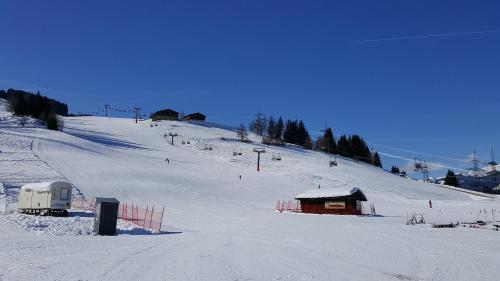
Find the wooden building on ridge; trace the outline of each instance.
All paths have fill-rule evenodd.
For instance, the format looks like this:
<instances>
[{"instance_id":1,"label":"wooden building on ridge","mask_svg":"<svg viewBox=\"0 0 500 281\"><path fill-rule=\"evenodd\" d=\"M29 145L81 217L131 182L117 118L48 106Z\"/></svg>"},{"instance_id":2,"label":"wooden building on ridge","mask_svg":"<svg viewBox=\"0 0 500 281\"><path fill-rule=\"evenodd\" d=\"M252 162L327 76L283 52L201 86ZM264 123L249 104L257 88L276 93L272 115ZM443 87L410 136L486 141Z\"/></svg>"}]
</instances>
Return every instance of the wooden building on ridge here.
<instances>
[{"instance_id":1,"label":"wooden building on ridge","mask_svg":"<svg viewBox=\"0 0 500 281\"><path fill-rule=\"evenodd\" d=\"M179 114L177 111L169 109L164 109L166 110L161 110L154 113L151 116L152 121L166 120L177 121L179 118Z\"/></svg>"},{"instance_id":2,"label":"wooden building on ridge","mask_svg":"<svg viewBox=\"0 0 500 281\"><path fill-rule=\"evenodd\" d=\"M205 121L207 116L199 112L197 112L195 113L189 114L183 117L182 116L182 121Z\"/></svg>"}]
</instances>

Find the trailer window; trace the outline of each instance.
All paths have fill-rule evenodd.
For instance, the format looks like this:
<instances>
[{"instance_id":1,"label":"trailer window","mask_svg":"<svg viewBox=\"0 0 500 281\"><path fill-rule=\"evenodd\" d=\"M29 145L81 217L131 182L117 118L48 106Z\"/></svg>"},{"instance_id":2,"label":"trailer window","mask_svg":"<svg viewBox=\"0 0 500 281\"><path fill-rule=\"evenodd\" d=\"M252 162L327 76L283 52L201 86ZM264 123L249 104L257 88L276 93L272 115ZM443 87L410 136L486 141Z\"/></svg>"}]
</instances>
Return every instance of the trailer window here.
<instances>
[{"instance_id":1,"label":"trailer window","mask_svg":"<svg viewBox=\"0 0 500 281\"><path fill-rule=\"evenodd\" d=\"M68 200L69 198L69 196L68 189L61 189L60 198L60 200Z\"/></svg>"}]
</instances>

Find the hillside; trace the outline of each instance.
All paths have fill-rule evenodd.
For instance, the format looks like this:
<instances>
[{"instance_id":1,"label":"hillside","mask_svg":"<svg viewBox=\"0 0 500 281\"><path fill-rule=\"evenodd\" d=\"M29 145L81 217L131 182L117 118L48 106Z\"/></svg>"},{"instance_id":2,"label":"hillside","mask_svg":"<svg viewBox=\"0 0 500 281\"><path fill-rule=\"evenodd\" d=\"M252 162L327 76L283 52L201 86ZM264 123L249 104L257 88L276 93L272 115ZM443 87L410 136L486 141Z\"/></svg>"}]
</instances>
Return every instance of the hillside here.
<instances>
[{"instance_id":1,"label":"hillside","mask_svg":"<svg viewBox=\"0 0 500 281\"><path fill-rule=\"evenodd\" d=\"M73 117L64 119L64 132L50 131L35 125L20 127L16 119L1 109L0 172L7 192L2 195L7 210L0 218L0 279L10 280L27 279L43 276L43 280L203 280L375 280L496 280L499 272L495 266L499 261L498 232L467 229L435 230L427 226L405 226L407 213L422 213L429 222L467 221L476 218L480 210L498 208L498 200L473 195L395 176L375 167L340 158L338 167L328 167L328 155L291 146L271 147L260 145L256 136L250 136L254 143L242 143L236 140L236 133L223 126L212 124L192 124L166 121L155 123L148 121L136 123L129 119L94 117ZM12 222L16 191L25 182L66 178L86 196L116 197L122 201L166 206L165 233L157 235L134 235L126 232L114 237L98 237L86 235L53 235L42 230L35 233L28 231ZM273 210L277 200L288 199L319 186L326 188L350 186L361 188L377 210L380 217L330 216L278 213ZM265 147L260 173L255 171L257 154L251 151L256 147ZM173 146L164 135L178 133ZM283 161L271 161L273 153L281 155ZM434 209L428 209L428 200L433 201ZM233 151L242 151L242 156L233 156ZM26 263L37 266L25 268ZM183 145L182 140L191 142Z\"/></svg>"}]
</instances>

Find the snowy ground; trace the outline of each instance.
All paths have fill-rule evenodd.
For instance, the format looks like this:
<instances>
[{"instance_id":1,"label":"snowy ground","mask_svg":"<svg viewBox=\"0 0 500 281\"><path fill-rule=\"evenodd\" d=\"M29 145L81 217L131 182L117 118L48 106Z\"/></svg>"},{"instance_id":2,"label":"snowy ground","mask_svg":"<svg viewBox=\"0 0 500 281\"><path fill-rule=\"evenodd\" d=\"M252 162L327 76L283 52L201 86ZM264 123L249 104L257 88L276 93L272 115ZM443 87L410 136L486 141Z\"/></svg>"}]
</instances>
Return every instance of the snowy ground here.
<instances>
[{"instance_id":1,"label":"snowy ground","mask_svg":"<svg viewBox=\"0 0 500 281\"><path fill-rule=\"evenodd\" d=\"M152 127L148 121L135 124L131 120L93 117L65 118L65 132L48 131L35 124L22 127L8 113L0 110L1 125L0 144L0 176L7 192L0 192L0 202L6 205L0 217L0 280L333 280L498 280L500 256L499 232L483 229L458 228L438 230L427 225L405 226L407 213L423 213L428 222L468 221L485 218L479 210L499 209L498 199L485 198L394 176L373 167L339 158L339 167L329 168L327 156L293 147L281 148L266 147L267 153L263 155L261 173L255 171L256 154L251 151L260 144L244 144L235 140L235 133L225 128L210 125L200 126L178 122L162 122ZM166 205L166 214L163 227L166 232L157 235L120 223L119 235L112 237L91 236L92 216L74 209L69 218L34 217L13 213L18 189L24 182L65 179L71 182L86 196L104 196L144 204ZM319 185L323 187L347 185L360 187L382 217L326 216L274 212L276 200L289 199ZM171 132L179 134L173 147L164 136ZM282 161L271 161L273 153L281 153ZM241 150L244 155L232 157L235 150ZM428 209L428 200L433 200L434 208ZM213 150L202 150L206 145L211 145ZM182 140L191 142L183 145Z\"/></svg>"}]
</instances>

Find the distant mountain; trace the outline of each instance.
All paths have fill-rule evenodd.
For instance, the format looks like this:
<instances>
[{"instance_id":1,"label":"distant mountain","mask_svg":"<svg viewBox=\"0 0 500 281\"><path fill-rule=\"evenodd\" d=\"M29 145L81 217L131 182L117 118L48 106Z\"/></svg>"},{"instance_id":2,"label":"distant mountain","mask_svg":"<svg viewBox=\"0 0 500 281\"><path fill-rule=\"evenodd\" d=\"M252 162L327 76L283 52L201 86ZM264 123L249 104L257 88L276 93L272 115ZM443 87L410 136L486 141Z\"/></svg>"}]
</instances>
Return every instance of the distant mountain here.
<instances>
[{"instance_id":1,"label":"distant mountain","mask_svg":"<svg viewBox=\"0 0 500 281\"><path fill-rule=\"evenodd\" d=\"M456 175L460 188L471 190L487 192L498 193L500 194L500 165L496 165L494 169L490 166L483 168L478 171L477 176L475 176L475 172L471 170L466 171L462 173L457 173ZM444 183L445 177L440 177L435 180L439 183Z\"/></svg>"}]
</instances>

